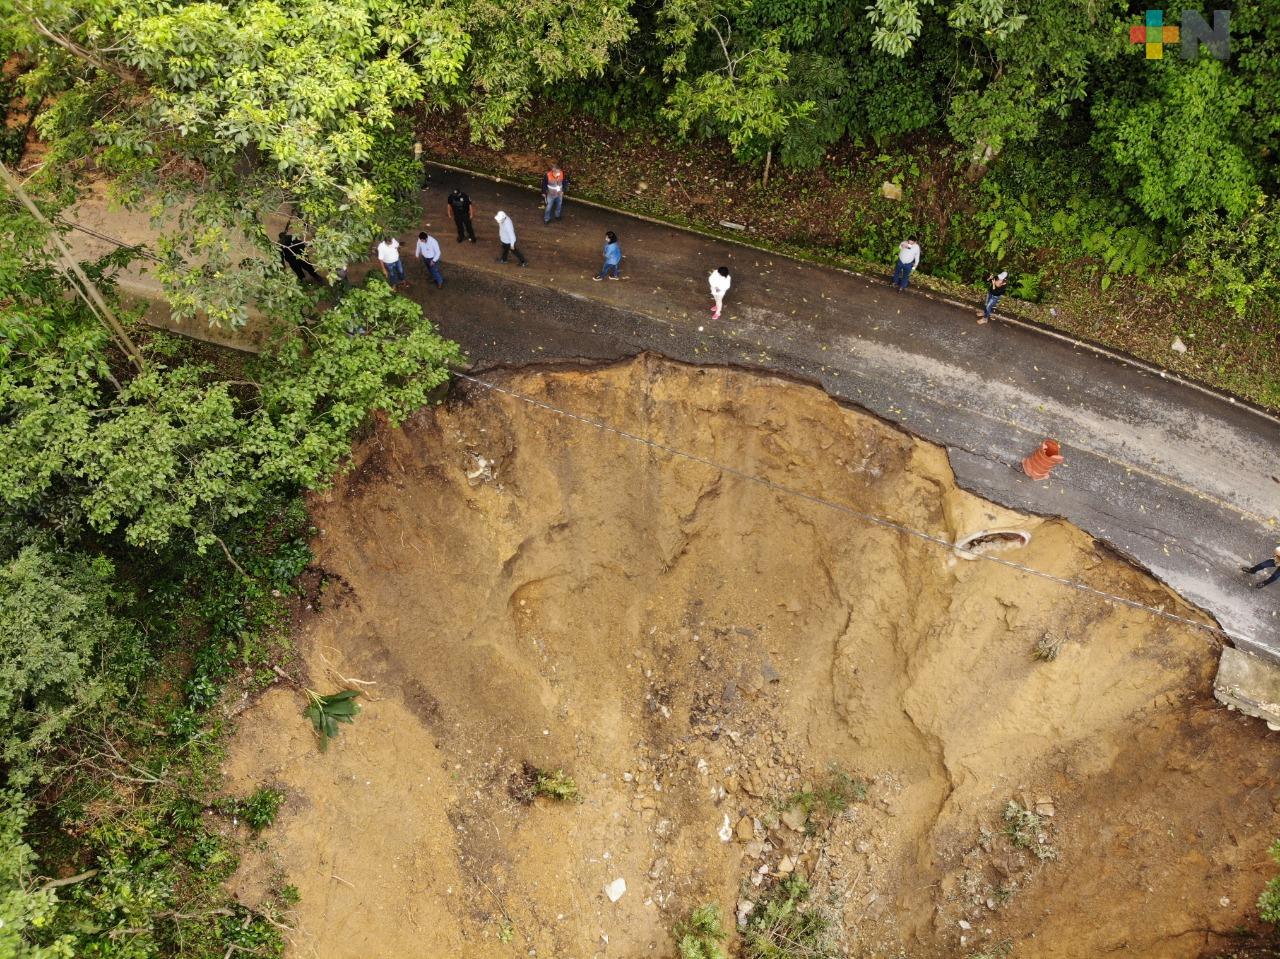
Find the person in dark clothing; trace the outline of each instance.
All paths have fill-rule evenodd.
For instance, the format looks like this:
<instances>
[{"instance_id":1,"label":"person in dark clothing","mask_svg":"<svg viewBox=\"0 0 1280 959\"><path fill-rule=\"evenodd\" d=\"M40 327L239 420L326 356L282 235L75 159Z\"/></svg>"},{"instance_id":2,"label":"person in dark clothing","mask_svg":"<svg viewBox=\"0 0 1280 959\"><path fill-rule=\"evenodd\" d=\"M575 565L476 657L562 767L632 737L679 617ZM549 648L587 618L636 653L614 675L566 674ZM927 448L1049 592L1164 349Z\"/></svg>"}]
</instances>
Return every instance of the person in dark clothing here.
<instances>
[{"instance_id":1,"label":"person in dark clothing","mask_svg":"<svg viewBox=\"0 0 1280 959\"><path fill-rule=\"evenodd\" d=\"M983 310L977 313L979 324L984 324L989 321L996 306L1007 290L1007 272L1003 271L994 275L987 275L987 293Z\"/></svg>"},{"instance_id":2,"label":"person in dark clothing","mask_svg":"<svg viewBox=\"0 0 1280 959\"><path fill-rule=\"evenodd\" d=\"M291 234L287 228L278 234L282 262L294 272L300 282L305 282L307 273L318 282L324 282L315 269L305 258L306 244L299 238Z\"/></svg>"},{"instance_id":3,"label":"person in dark clothing","mask_svg":"<svg viewBox=\"0 0 1280 959\"><path fill-rule=\"evenodd\" d=\"M1260 562L1253 566L1247 566L1241 567L1242 571L1251 575L1269 569L1274 570L1266 579L1250 584L1255 588L1260 589L1275 582L1280 579L1280 546L1276 546L1274 558Z\"/></svg>"},{"instance_id":4,"label":"person in dark clothing","mask_svg":"<svg viewBox=\"0 0 1280 959\"><path fill-rule=\"evenodd\" d=\"M477 241L472 221L472 217L475 212L475 208L467 193L460 189L456 189L447 196L447 203L450 216L454 222L457 230L457 242L461 243L468 237L473 244Z\"/></svg>"}]
</instances>

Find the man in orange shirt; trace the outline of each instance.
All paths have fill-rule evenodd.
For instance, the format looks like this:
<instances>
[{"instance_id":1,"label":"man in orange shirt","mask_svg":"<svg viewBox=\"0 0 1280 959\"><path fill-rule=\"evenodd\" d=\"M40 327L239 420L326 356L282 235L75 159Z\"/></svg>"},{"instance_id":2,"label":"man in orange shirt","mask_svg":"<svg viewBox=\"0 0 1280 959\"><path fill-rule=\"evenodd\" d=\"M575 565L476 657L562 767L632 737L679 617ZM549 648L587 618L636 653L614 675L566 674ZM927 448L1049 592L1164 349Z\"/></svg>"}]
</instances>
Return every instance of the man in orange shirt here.
<instances>
[{"instance_id":1,"label":"man in orange shirt","mask_svg":"<svg viewBox=\"0 0 1280 959\"><path fill-rule=\"evenodd\" d=\"M544 224L548 224L553 216L557 220L561 219L564 196L567 185L567 177L557 161L553 160L542 178L542 193L544 204Z\"/></svg>"}]
</instances>

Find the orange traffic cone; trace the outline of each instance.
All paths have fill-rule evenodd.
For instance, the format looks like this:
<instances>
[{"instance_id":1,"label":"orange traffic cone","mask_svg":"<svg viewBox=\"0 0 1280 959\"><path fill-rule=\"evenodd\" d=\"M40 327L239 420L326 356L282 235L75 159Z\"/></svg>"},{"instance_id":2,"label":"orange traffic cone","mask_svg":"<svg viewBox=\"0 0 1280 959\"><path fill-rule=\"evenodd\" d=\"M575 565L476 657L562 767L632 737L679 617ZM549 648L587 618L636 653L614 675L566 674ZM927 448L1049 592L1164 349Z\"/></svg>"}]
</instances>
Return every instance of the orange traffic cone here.
<instances>
[{"instance_id":1,"label":"orange traffic cone","mask_svg":"<svg viewBox=\"0 0 1280 959\"><path fill-rule=\"evenodd\" d=\"M1023 472L1028 476L1037 481L1047 479L1054 466L1064 463L1064 458L1060 453L1060 445L1055 439L1046 439L1035 452L1022 461Z\"/></svg>"}]
</instances>

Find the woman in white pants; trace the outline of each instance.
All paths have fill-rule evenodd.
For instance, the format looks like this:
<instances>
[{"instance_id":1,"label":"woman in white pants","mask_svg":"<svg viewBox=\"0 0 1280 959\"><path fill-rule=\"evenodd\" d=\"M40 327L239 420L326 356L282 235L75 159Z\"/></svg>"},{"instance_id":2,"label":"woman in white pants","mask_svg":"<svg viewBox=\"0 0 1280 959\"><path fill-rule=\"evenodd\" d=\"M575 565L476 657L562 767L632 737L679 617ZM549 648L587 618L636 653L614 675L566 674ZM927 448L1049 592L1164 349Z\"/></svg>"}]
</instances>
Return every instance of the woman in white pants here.
<instances>
[{"instance_id":1,"label":"woman in white pants","mask_svg":"<svg viewBox=\"0 0 1280 959\"><path fill-rule=\"evenodd\" d=\"M721 313L724 297L731 285L731 278L729 268L721 266L709 274L709 283L710 291L714 301L714 306L712 310L712 319L718 319Z\"/></svg>"}]
</instances>

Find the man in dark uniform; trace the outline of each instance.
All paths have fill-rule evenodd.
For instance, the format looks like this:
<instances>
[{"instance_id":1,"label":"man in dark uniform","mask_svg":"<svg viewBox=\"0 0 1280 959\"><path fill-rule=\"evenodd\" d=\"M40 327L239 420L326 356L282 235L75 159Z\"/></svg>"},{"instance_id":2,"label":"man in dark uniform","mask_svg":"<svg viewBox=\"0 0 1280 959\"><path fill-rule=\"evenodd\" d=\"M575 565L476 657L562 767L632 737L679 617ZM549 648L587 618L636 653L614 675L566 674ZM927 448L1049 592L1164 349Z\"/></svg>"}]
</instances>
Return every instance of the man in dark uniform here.
<instances>
[{"instance_id":1,"label":"man in dark uniform","mask_svg":"<svg viewBox=\"0 0 1280 959\"><path fill-rule=\"evenodd\" d=\"M319 276L313 265L305 259L306 244L299 238L291 234L286 226L285 230L281 231L278 236L282 262L294 272L300 282L305 282L307 273L317 281L323 283L323 279Z\"/></svg>"},{"instance_id":2,"label":"man in dark uniform","mask_svg":"<svg viewBox=\"0 0 1280 959\"><path fill-rule=\"evenodd\" d=\"M447 198L449 213L455 224L457 231L457 242L461 243L466 237L473 243L477 242L472 221L472 216L475 211L474 205L467 194L460 189L455 189Z\"/></svg>"}]
</instances>

